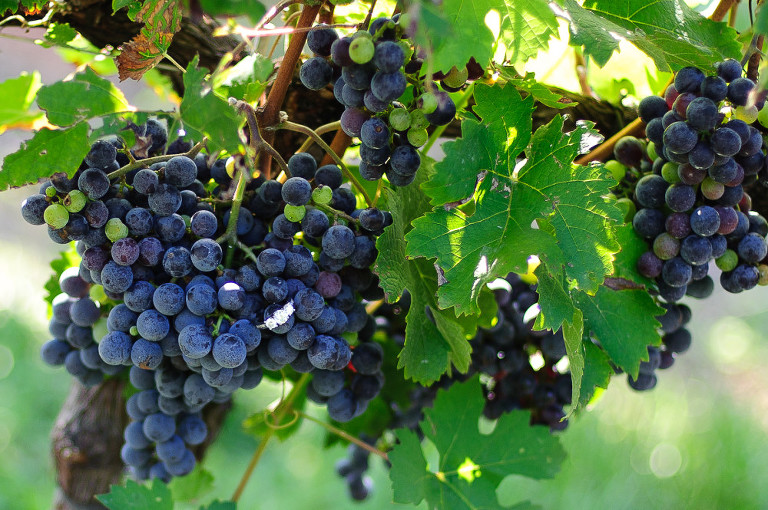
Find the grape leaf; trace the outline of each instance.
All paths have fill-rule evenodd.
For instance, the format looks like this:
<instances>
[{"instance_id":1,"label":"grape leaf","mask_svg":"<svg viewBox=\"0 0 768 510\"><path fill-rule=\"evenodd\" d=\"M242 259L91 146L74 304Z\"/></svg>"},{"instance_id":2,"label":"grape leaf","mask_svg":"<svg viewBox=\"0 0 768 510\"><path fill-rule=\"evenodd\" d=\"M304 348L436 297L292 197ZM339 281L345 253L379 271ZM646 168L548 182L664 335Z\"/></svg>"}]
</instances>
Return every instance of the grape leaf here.
<instances>
[{"instance_id":1,"label":"grape leaf","mask_svg":"<svg viewBox=\"0 0 768 510\"><path fill-rule=\"evenodd\" d=\"M89 66L83 72L75 74L70 80L60 81L50 85L44 86L38 91L37 102L39 107L46 111L49 122L59 126L68 126L96 116L123 111L130 110L131 106L122 92L108 80L100 77Z\"/></svg>"},{"instance_id":2,"label":"grape leaf","mask_svg":"<svg viewBox=\"0 0 768 510\"><path fill-rule=\"evenodd\" d=\"M51 276L44 286L46 293L44 300L51 306L54 297L62 292L59 283L59 278L64 271L70 267L74 267L79 265L81 259L72 243L68 249L61 252L59 258L52 260L50 266L53 271Z\"/></svg>"},{"instance_id":3,"label":"grape leaf","mask_svg":"<svg viewBox=\"0 0 768 510\"><path fill-rule=\"evenodd\" d=\"M44 47L61 46L66 47L68 43L74 39L78 34L76 30L71 27L68 23L51 23L48 28L45 34L45 40L40 44Z\"/></svg>"},{"instance_id":4,"label":"grape leaf","mask_svg":"<svg viewBox=\"0 0 768 510\"><path fill-rule=\"evenodd\" d=\"M653 281L644 277L637 272L637 260L643 253L649 250L649 246L635 231L631 224L625 224L617 228L617 238L622 248L615 256L614 263L614 277L621 278L640 284L649 285Z\"/></svg>"},{"instance_id":5,"label":"grape leaf","mask_svg":"<svg viewBox=\"0 0 768 510\"><path fill-rule=\"evenodd\" d=\"M120 81L129 78L137 80L161 61L171 44L174 35L180 28L182 14L180 0L145 0L140 9L135 13L134 21L144 23L140 33L131 40L123 45L121 53L116 59Z\"/></svg>"},{"instance_id":6,"label":"grape leaf","mask_svg":"<svg viewBox=\"0 0 768 510\"><path fill-rule=\"evenodd\" d=\"M36 71L30 74L24 73L15 78L10 78L0 83L0 135L6 130L16 128L31 127L34 122L42 118L42 113L36 109L32 109L36 92L41 86L40 73Z\"/></svg>"},{"instance_id":7,"label":"grape leaf","mask_svg":"<svg viewBox=\"0 0 768 510\"><path fill-rule=\"evenodd\" d=\"M6 11L14 12L18 9L19 5L19 0L0 0L0 15L6 14Z\"/></svg>"},{"instance_id":8,"label":"grape leaf","mask_svg":"<svg viewBox=\"0 0 768 510\"><path fill-rule=\"evenodd\" d=\"M236 503L229 501L224 501L216 500L205 506L200 506L199 510L236 510Z\"/></svg>"},{"instance_id":9,"label":"grape leaf","mask_svg":"<svg viewBox=\"0 0 768 510\"><path fill-rule=\"evenodd\" d=\"M584 315L585 325L599 342L615 364L634 377L637 377L640 360L648 361L647 345L660 345L661 340L657 328L661 327L655 317L665 312L657 305L649 294L643 290L612 290L605 287L601 287L593 297L581 292L574 293L574 300Z\"/></svg>"},{"instance_id":10,"label":"grape leaf","mask_svg":"<svg viewBox=\"0 0 768 510\"><path fill-rule=\"evenodd\" d=\"M476 112L483 121L465 120L462 124L462 139L445 144L446 157L438 167L437 176L424 189L435 205L464 200L477 188L472 198L476 204L475 212L469 216L457 208L440 207L413 222L413 229L407 235L407 255L411 257L436 257L446 280L438 289L438 301L441 308L453 307L461 314L477 314L477 296L485 284L512 271L525 272L529 255L537 254L554 273L562 271L582 289L594 293L606 275L612 273L612 255L621 248L615 240L614 225L622 219L621 211L608 198L613 181L606 179L600 167L572 165L574 158L588 148L593 132L581 124L572 133L562 133L563 119L559 116L535 132L525 161L518 164L516 158L528 142L532 97L522 99L514 86L490 87L482 85L475 88Z\"/></svg>"},{"instance_id":11,"label":"grape leaf","mask_svg":"<svg viewBox=\"0 0 768 510\"><path fill-rule=\"evenodd\" d=\"M19 150L5 157L0 175L0 191L12 187L16 187L35 182L59 172L65 172L70 178L74 175L90 147L88 140L88 126L86 122L80 122L74 126L66 129L53 130L45 128L39 130L32 139L24 142Z\"/></svg>"},{"instance_id":12,"label":"grape leaf","mask_svg":"<svg viewBox=\"0 0 768 510\"><path fill-rule=\"evenodd\" d=\"M461 0L443 0L441 13L424 5L416 7L412 14L421 19L415 41L432 50L431 58L434 70L447 71L454 66L461 68L473 57L484 67L489 63L494 54L495 44L499 38L505 49L505 60L512 63L523 62L536 55L540 49L546 48L550 39L557 34L557 21L546 0L529 0L525 2L511 2L503 0L476 0L472 2ZM433 17L438 17L441 22L433 23Z\"/></svg>"},{"instance_id":13,"label":"grape leaf","mask_svg":"<svg viewBox=\"0 0 768 510\"><path fill-rule=\"evenodd\" d=\"M195 500L208 493L214 489L214 476L200 464L198 463L192 472L182 477L174 477L168 485L173 497L173 501L190 501Z\"/></svg>"},{"instance_id":14,"label":"grape leaf","mask_svg":"<svg viewBox=\"0 0 768 510\"><path fill-rule=\"evenodd\" d=\"M415 182L411 186L398 188L394 191L387 189L387 200L395 222L377 240L378 256L374 270L380 277L380 286L385 292L388 302L395 302L406 289L411 293L411 304L406 320L405 345L399 356L398 368L404 368L405 376L423 384L429 384L435 381L453 365L461 372L466 372L469 366L471 349L465 337L465 330L452 310L439 309L434 293L438 290L438 272L432 263L426 260L406 260L406 249L404 237L410 229L411 220L429 209L426 198L418 187L433 170L431 160L424 158ZM474 334L476 325L467 333Z\"/></svg>"},{"instance_id":15,"label":"grape leaf","mask_svg":"<svg viewBox=\"0 0 768 510\"><path fill-rule=\"evenodd\" d=\"M171 492L165 484L158 480L153 480L150 484L144 485L140 485L132 480L128 479L125 486L112 485L110 493L96 496L96 498L110 510L173 510L173 503Z\"/></svg>"},{"instance_id":16,"label":"grape leaf","mask_svg":"<svg viewBox=\"0 0 768 510\"><path fill-rule=\"evenodd\" d=\"M577 106L579 102L573 101L558 94L549 89L546 85L536 80L534 73L528 73L523 77L515 76L514 68L504 67L501 71L501 76L505 78L517 88L524 91L533 96L535 100L548 107L560 109Z\"/></svg>"},{"instance_id":17,"label":"grape leaf","mask_svg":"<svg viewBox=\"0 0 768 510\"><path fill-rule=\"evenodd\" d=\"M582 390L580 394L578 402L581 407L586 406L592 398L597 387L606 389L614 372L606 352L589 340L583 343L585 357L584 375L581 382Z\"/></svg>"},{"instance_id":18,"label":"grape leaf","mask_svg":"<svg viewBox=\"0 0 768 510\"><path fill-rule=\"evenodd\" d=\"M208 148L212 153L223 149L231 154L237 152L240 145L239 128L242 124L242 120L229 105L226 100L213 92L204 78L208 72L205 68L197 69L199 58L197 55L189 64L183 78L185 92L179 110L183 127L192 138L200 140L205 135L208 139Z\"/></svg>"},{"instance_id":19,"label":"grape leaf","mask_svg":"<svg viewBox=\"0 0 768 510\"><path fill-rule=\"evenodd\" d=\"M390 473L395 503L417 504L426 499L430 508L475 509L503 508L497 501L496 489L505 476L516 474L538 479L554 477L565 457L565 453L556 436L552 436L545 426L530 426L530 412L516 411L501 416L491 434L481 434L478 429L478 421L482 413L484 402L478 378L476 377L467 382L453 385L447 390L439 390L433 408L424 410L425 417L420 426L424 436L434 444L439 454L439 463L430 470L415 432L399 428L395 433L400 442L388 453L392 466Z\"/></svg>"},{"instance_id":20,"label":"grape leaf","mask_svg":"<svg viewBox=\"0 0 768 510\"><path fill-rule=\"evenodd\" d=\"M657 0L650 3L645 0L628 0L621 2L610 0L586 0L581 7L575 0L562 0L562 9L554 7L557 13L569 21L571 44L584 46L585 53L589 55L602 67L619 47L619 42L623 39L632 43L653 59L659 70L668 71L691 65L704 69L712 69L713 62L729 57L739 59L741 55L741 46L736 40L737 32L724 24L708 20L682 2L675 0Z\"/></svg>"},{"instance_id":21,"label":"grape leaf","mask_svg":"<svg viewBox=\"0 0 768 510\"><path fill-rule=\"evenodd\" d=\"M113 14L119 10L125 7L132 6L136 4L142 5L140 0L112 0L112 6Z\"/></svg>"}]
</instances>

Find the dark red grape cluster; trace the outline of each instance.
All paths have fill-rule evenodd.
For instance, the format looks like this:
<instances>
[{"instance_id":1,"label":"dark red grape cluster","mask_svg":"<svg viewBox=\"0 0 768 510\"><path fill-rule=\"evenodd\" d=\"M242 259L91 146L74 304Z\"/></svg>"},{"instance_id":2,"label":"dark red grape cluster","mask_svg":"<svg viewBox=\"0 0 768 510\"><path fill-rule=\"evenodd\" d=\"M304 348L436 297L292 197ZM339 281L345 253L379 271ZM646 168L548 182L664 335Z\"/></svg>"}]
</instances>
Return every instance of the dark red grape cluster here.
<instances>
[{"instance_id":1,"label":"dark red grape cluster","mask_svg":"<svg viewBox=\"0 0 768 510\"><path fill-rule=\"evenodd\" d=\"M74 177L55 176L22 204L22 216L33 225L47 224L51 238L60 243L76 242L81 264L62 273L60 283L63 293L54 299L50 330L54 339L44 345L41 357L51 365L63 365L86 385L98 384L105 374L114 375L127 370L137 392L126 402L130 419L121 456L137 479L158 478L166 481L190 472L196 463L190 447L204 442L207 432L200 413L210 402L225 403L235 390L255 388L266 373L279 380L284 367L294 376L311 373L308 396L327 405L330 417L342 423L362 414L383 387L383 349L372 338L377 328L364 303L384 296L370 268L377 256L375 239L392 220L390 213L374 208L361 209L337 165L320 166L309 153L294 154L287 163L292 176L282 181L261 177L240 181L238 157L219 159L186 153L174 156L170 153L141 169L130 163L121 138L96 141ZM144 153L132 152L133 160L164 153L168 133L158 121L141 127ZM106 318L107 333L95 342L92 327L101 318ZM167 150L190 151L191 143L175 140Z\"/></svg>"},{"instance_id":2,"label":"dark red grape cluster","mask_svg":"<svg viewBox=\"0 0 768 510\"><path fill-rule=\"evenodd\" d=\"M385 176L394 186L404 186L412 182L421 163L418 149L429 140L428 127L449 124L455 116L456 107L449 94L431 82L427 83L420 75L421 63L396 16L392 18L379 18L371 22L368 31L359 31L350 36L342 37L332 28L315 27L308 35L307 44L315 56L305 61L300 70L301 81L309 89L318 90L332 83L335 97L346 108L341 117L341 127L349 136L360 139L360 175L367 180L376 181ZM454 70L442 77L441 83L444 89L459 90L470 77L466 68L461 72ZM405 92L413 81L412 94Z\"/></svg>"},{"instance_id":3,"label":"dark red grape cluster","mask_svg":"<svg viewBox=\"0 0 768 510\"><path fill-rule=\"evenodd\" d=\"M762 134L747 123L755 120L763 101L755 103L754 82L741 76L741 65L733 59L718 63L716 75L706 76L701 70L691 67L681 69L663 97L651 96L642 100L639 107L640 118L646 123L647 144L633 138L622 139L615 147L616 160L643 173L635 185L634 199L637 210L632 220L636 232L653 246L638 259L638 270L644 276L655 279L660 296L668 302L678 301L686 294L703 298L711 293L713 286L709 273L709 262L713 260L722 271L719 281L725 290L735 293L768 283L768 268L766 264L768 224L760 214L750 211L751 199L743 187L756 181L766 162Z\"/></svg>"}]
</instances>

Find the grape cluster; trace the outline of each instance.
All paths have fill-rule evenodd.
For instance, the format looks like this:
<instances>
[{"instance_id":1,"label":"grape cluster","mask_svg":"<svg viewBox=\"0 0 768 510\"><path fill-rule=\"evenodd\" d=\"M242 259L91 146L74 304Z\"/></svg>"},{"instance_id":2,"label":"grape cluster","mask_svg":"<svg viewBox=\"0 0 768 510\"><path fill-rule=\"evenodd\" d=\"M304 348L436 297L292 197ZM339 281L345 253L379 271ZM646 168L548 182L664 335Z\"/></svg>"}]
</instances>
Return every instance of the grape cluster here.
<instances>
[{"instance_id":1,"label":"grape cluster","mask_svg":"<svg viewBox=\"0 0 768 510\"><path fill-rule=\"evenodd\" d=\"M422 161L417 149L428 141L428 127L449 124L456 114L455 104L447 92L438 89L436 84L422 82L419 78L421 63L399 23L399 15L391 18L379 18L371 22L369 29L341 38L333 28L317 27L308 34L307 44L315 56L305 61L300 70L301 81L309 89L318 90L333 82L334 96L345 108L340 120L342 129L351 137L360 138L360 174L365 180L377 181L384 175L394 186L405 186L412 182ZM466 81L469 73L452 70L443 80L443 89L446 81L460 88ZM411 107L398 102L404 94L409 83L408 75L416 82Z\"/></svg>"},{"instance_id":2,"label":"grape cluster","mask_svg":"<svg viewBox=\"0 0 768 510\"><path fill-rule=\"evenodd\" d=\"M708 275L709 262L713 260L722 271L719 282L725 290L735 293L768 283L768 268L766 264L768 224L761 215L749 211L751 200L742 187L755 181L765 162L762 134L749 124L755 120L762 104L749 104L754 82L741 76L741 64L730 59L718 64L717 75L707 76L697 68L687 67L680 70L662 98L655 96L644 98L639 107L640 118L646 123L647 144L631 137L621 140L615 147L616 158L622 164L647 173L636 182L634 194L637 211L632 219L636 232L653 246L638 259L638 270L642 275L656 280L660 296L667 302L675 302L686 294L704 298L712 292L713 282Z\"/></svg>"},{"instance_id":3,"label":"grape cluster","mask_svg":"<svg viewBox=\"0 0 768 510\"><path fill-rule=\"evenodd\" d=\"M61 243L76 241L81 263L61 274L62 295L54 299L51 332L55 339L43 346L42 357L51 364L62 364L85 384L98 384L105 373L111 375L128 370L131 383L139 391L126 402L131 422L126 429L122 458L137 479L159 478L165 481L187 474L196 466L191 447L204 442L207 432L201 413L208 403L225 403L235 390L256 388L266 372L278 372L288 365L297 373L313 373L307 392L311 399L326 404L331 418L343 422L361 414L383 386L383 349L372 339L377 326L363 302L384 296L370 268L377 256L375 239L392 220L390 213L374 208L358 209L355 194L343 184L342 171L336 164L319 167L311 155L297 152L287 161L291 175L284 182L257 177L246 184L241 204L232 201L237 158L212 160L203 154L167 156L167 160L127 172L119 169L128 163L121 139L97 140L73 178L55 177L22 204L22 216L32 224L47 224L52 238ZM144 154L162 153L168 135L164 132L144 136ZM228 260L221 245L233 230L240 247ZM107 333L95 343L91 326L105 315ZM186 151L192 144L177 139L166 150ZM353 348L345 338L357 339ZM152 149L154 138L163 142Z\"/></svg>"}]
</instances>

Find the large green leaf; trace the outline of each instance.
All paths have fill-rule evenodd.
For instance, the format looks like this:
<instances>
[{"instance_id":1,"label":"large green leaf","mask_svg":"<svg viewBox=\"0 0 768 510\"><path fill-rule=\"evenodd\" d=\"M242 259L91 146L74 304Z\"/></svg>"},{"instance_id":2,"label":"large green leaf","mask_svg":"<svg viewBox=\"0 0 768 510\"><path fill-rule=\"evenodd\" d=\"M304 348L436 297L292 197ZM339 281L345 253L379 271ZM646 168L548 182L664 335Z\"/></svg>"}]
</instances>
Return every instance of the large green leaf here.
<instances>
[{"instance_id":1,"label":"large green leaf","mask_svg":"<svg viewBox=\"0 0 768 510\"><path fill-rule=\"evenodd\" d=\"M637 377L640 360L648 360L647 345L660 345L661 339L657 329L661 326L654 317L664 313L663 309L658 306L645 290L623 290L617 291L602 287L593 297L580 292L574 295L575 301L583 313L586 326L604 349L615 364L634 377Z\"/></svg>"},{"instance_id":2,"label":"large green leaf","mask_svg":"<svg viewBox=\"0 0 768 510\"><path fill-rule=\"evenodd\" d=\"M213 152L224 150L230 153L236 153L241 144L239 136L239 128L242 124L242 120L224 98L217 95L211 89L205 78L208 72L206 68L196 68L199 60L197 55L189 64L183 79L185 91L179 110L183 127L192 138L199 140L205 135L208 139L208 148Z\"/></svg>"},{"instance_id":3,"label":"large green leaf","mask_svg":"<svg viewBox=\"0 0 768 510\"><path fill-rule=\"evenodd\" d=\"M97 496L95 497L110 510L172 510L174 505L171 492L166 485L157 479L146 485L140 485L132 480L128 479L125 486L112 485L109 493Z\"/></svg>"},{"instance_id":4,"label":"large green leaf","mask_svg":"<svg viewBox=\"0 0 768 510\"><path fill-rule=\"evenodd\" d=\"M522 99L516 89L510 85L504 87L478 86L475 91L476 111L483 121L467 120L462 124L462 138L446 145L446 157L437 168L437 176L424 188L436 205L445 204L413 222L414 229L407 234L407 256L437 258L446 279L437 292L441 308L454 307L461 315L478 313L477 297L485 284L512 271L525 272L529 255L538 255L554 274L563 273L581 289L594 293L606 275L612 273L612 255L621 248L615 240L614 226L621 220L621 211L607 197L613 181L606 179L600 167L573 165L574 158L588 147L594 133L582 124L570 133L562 133L563 119L558 116L535 133L523 164L516 161L530 136L532 97ZM466 214L451 203L472 199L476 205L473 214Z\"/></svg>"},{"instance_id":5,"label":"large green leaf","mask_svg":"<svg viewBox=\"0 0 768 510\"><path fill-rule=\"evenodd\" d=\"M420 19L419 32L416 36L416 42L432 51L431 59L434 70L448 71L453 66L461 68L473 57L482 65L487 65L493 57L497 42L505 46L505 60L513 64L523 62L536 55L539 50L546 48L550 39L557 34L557 21L546 0L528 0L524 2L514 2L506 0L443 0L440 10L426 1L413 7L411 14Z\"/></svg>"},{"instance_id":6,"label":"large green leaf","mask_svg":"<svg viewBox=\"0 0 768 510\"><path fill-rule=\"evenodd\" d=\"M479 433L478 422L485 404L477 377L467 382L453 385L449 390L439 390L433 409L424 409L425 419L419 424L424 436L434 444L439 455L438 465L430 468L414 431L403 429L395 431L400 443L388 454L392 465L390 472L395 503L417 504L426 499L430 508L473 509L504 509L497 501L496 489L505 476L515 474L535 478L552 478L557 472L566 455L557 437L551 435L547 426L530 426L530 413L516 410L502 416L491 433L486 435Z\"/></svg>"},{"instance_id":7,"label":"large green leaf","mask_svg":"<svg viewBox=\"0 0 768 510\"><path fill-rule=\"evenodd\" d=\"M31 108L34 102L35 95L41 86L40 73L36 71L30 74L24 73L17 77L8 79L0 83L0 135L6 130L21 127L28 127L43 116L39 110Z\"/></svg>"},{"instance_id":8,"label":"large green leaf","mask_svg":"<svg viewBox=\"0 0 768 510\"><path fill-rule=\"evenodd\" d=\"M435 298L438 287L438 271L429 260L407 260L404 236L411 230L411 221L429 209L427 199L418 186L432 170L431 161L424 159L416 181L412 185L394 190L388 189L387 197L390 210L393 214L394 222L377 241L378 255L375 270L389 302L395 302L406 289L411 293L411 305L406 319L405 346L399 356L398 368L404 368L405 377L426 384L434 383L452 364L463 373L468 369L470 358L470 347L465 337L465 329L452 310L439 308ZM476 322L468 333L473 334L476 327Z\"/></svg>"},{"instance_id":9,"label":"large green leaf","mask_svg":"<svg viewBox=\"0 0 768 510\"><path fill-rule=\"evenodd\" d=\"M559 13L568 20L572 45L584 45L585 53L589 55L602 67L619 47L619 42L623 39L632 43L652 58L659 69L663 71L676 70L685 66L692 65L711 70L713 62L729 57L739 59L741 50L736 31L724 24L708 20L679 0L627 0L619 2L612 0L586 0L582 7L574 0L561 0L563 10Z\"/></svg>"},{"instance_id":10,"label":"large green leaf","mask_svg":"<svg viewBox=\"0 0 768 510\"><path fill-rule=\"evenodd\" d=\"M99 76L87 66L84 71L76 74L70 80L62 81L42 87L38 92L37 101L39 107L46 111L49 122L59 126L68 126L80 121L101 115L129 110L130 105L122 92L109 81Z\"/></svg>"},{"instance_id":11,"label":"large green leaf","mask_svg":"<svg viewBox=\"0 0 768 510\"><path fill-rule=\"evenodd\" d=\"M182 477L174 477L168 485L173 497L173 501L192 501L197 500L214 489L214 476L199 463L198 463L192 472Z\"/></svg>"},{"instance_id":12,"label":"large green leaf","mask_svg":"<svg viewBox=\"0 0 768 510\"><path fill-rule=\"evenodd\" d=\"M53 130L45 128L38 131L32 139L25 142L19 150L5 157L0 175L0 191L12 187L16 187L36 182L59 172L66 173L70 178L74 175L90 147L88 140L88 126L86 122L80 122L74 126L66 129Z\"/></svg>"}]
</instances>

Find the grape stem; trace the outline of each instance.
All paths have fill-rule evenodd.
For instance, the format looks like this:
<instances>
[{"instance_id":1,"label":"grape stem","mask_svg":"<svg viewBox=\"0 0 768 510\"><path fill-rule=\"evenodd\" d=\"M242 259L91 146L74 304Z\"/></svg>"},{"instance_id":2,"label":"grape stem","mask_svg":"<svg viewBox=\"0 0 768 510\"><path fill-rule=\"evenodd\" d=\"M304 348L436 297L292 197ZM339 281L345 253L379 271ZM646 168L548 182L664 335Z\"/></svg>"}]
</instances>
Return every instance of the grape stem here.
<instances>
[{"instance_id":1,"label":"grape stem","mask_svg":"<svg viewBox=\"0 0 768 510\"><path fill-rule=\"evenodd\" d=\"M363 196L368 207L372 207L373 202L368 194L362 185L350 171L341 159L321 137L315 131L308 127L301 124L294 123L286 120L268 129L278 130L283 129L302 133L313 138L318 145L327 153L340 168L350 182Z\"/></svg>"},{"instance_id":2,"label":"grape stem","mask_svg":"<svg viewBox=\"0 0 768 510\"><path fill-rule=\"evenodd\" d=\"M341 124L339 120L335 122L329 123L321 126L314 130L316 134L321 135L340 129ZM315 139L313 137L309 136L296 152L304 152L315 143Z\"/></svg>"},{"instance_id":3,"label":"grape stem","mask_svg":"<svg viewBox=\"0 0 768 510\"><path fill-rule=\"evenodd\" d=\"M226 229L224 234L215 240L219 244L227 242L227 251L224 263L224 267L231 267L232 260L234 253L234 247L238 244L237 235L237 226L239 214L243 199L245 188L247 184L246 179L246 167L239 167L237 171L237 183L230 210L230 215Z\"/></svg>"},{"instance_id":4,"label":"grape stem","mask_svg":"<svg viewBox=\"0 0 768 510\"><path fill-rule=\"evenodd\" d=\"M287 176L291 176L287 163L272 145L265 141L260 132L255 110L249 103L230 97L229 104L235 108L238 112L246 116L249 133L249 147L254 157L262 150L272 156L278 163L282 170ZM266 179L270 179L269 170L265 174Z\"/></svg>"},{"instance_id":5,"label":"grape stem","mask_svg":"<svg viewBox=\"0 0 768 510\"><path fill-rule=\"evenodd\" d=\"M233 502L237 503L241 496L269 441L277 430L271 427L267 427L260 443L244 473L231 499ZM280 402L273 413L274 423L279 424L282 420L292 409L293 403L308 383L310 379L310 374L303 374L296 382L285 399Z\"/></svg>"},{"instance_id":6,"label":"grape stem","mask_svg":"<svg viewBox=\"0 0 768 510\"><path fill-rule=\"evenodd\" d=\"M128 164L108 174L107 177L111 180L117 179L131 171L150 166L155 163L164 162L178 156L185 156L192 159L201 151L208 139L204 139L191 148L188 152L180 154L167 154L139 160L134 160Z\"/></svg>"},{"instance_id":7,"label":"grape stem","mask_svg":"<svg viewBox=\"0 0 768 510\"><path fill-rule=\"evenodd\" d=\"M387 453L380 450L371 445L328 423L318 419L301 411L295 410L293 412L295 413L300 417L315 423L321 426L330 432L354 444L367 451L380 457L386 461L389 461Z\"/></svg>"},{"instance_id":8,"label":"grape stem","mask_svg":"<svg viewBox=\"0 0 768 510\"><path fill-rule=\"evenodd\" d=\"M342 211L337 210L325 204L319 204L315 203L313 206L325 212L344 219L349 222L359 224L359 220L350 216Z\"/></svg>"}]
</instances>

